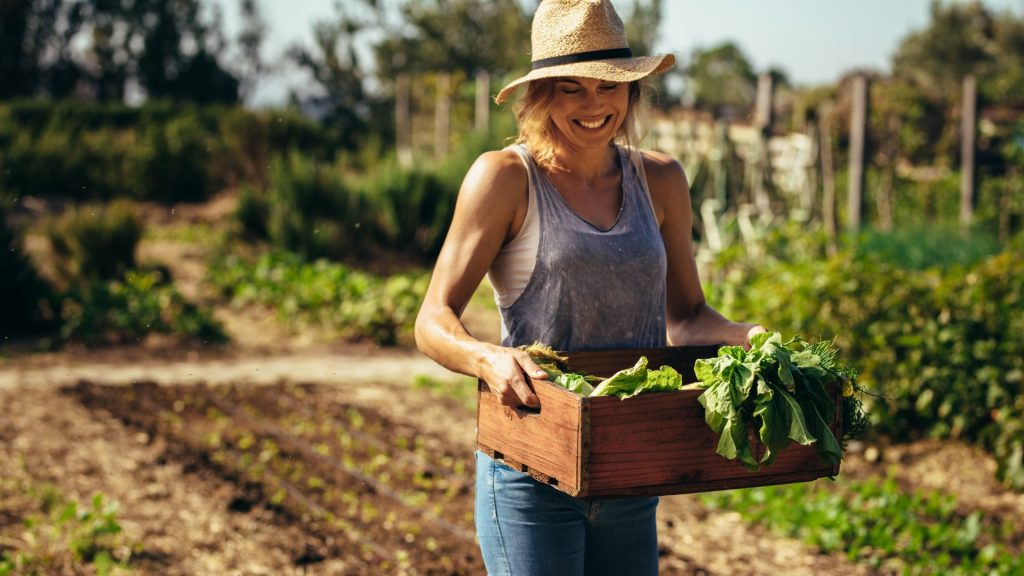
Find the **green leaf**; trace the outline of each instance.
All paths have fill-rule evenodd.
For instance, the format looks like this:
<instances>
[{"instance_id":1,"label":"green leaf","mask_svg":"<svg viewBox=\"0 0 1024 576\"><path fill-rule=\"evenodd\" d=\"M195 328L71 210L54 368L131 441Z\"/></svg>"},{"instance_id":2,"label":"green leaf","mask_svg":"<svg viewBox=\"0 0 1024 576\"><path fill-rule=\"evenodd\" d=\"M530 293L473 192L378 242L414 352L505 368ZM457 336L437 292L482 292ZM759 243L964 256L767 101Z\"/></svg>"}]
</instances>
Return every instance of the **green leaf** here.
<instances>
[{"instance_id":1,"label":"green leaf","mask_svg":"<svg viewBox=\"0 0 1024 576\"><path fill-rule=\"evenodd\" d=\"M632 392L622 397L623 399L630 398L642 393L678 391L682 389L683 383L681 375L674 369L669 366L662 366L656 370L648 370L646 376L645 381L641 384Z\"/></svg>"},{"instance_id":2,"label":"green leaf","mask_svg":"<svg viewBox=\"0 0 1024 576\"><path fill-rule=\"evenodd\" d=\"M767 382L759 379L758 386L758 393L754 402L755 408L752 416L761 420L761 425L758 431L760 441L765 447L765 452L759 463L767 466L774 462L776 455L788 446L789 440L786 433L790 416L786 405Z\"/></svg>"},{"instance_id":3,"label":"green leaf","mask_svg":"<svg viewBox=\"0 0 1024 576\"><path fill-rule=\"evenodd\" d=\"M842 458L842 449L818 408L815 402L805 397L797 400L803 410L808 430L817 440L815 446L819 456L824 462L830 465L838 464Z\"/></svg>"},{"instance_id":4,"label":"green leaf","mask_svg":"<svg viewBox=\"0 0 1024 576\"><path fill-rule=\"evenodd\" d=\"M623 398L630 394L638 387L646 381L647 369L647 365L648 361L646 357L642 356L632 368L621 370L603 381L592 391L591 396L616 396Z\"/></svg>"},{"instance_id":5,"label":"green leaf","mask_svg":"<svg viewBox=\"0 0 1024 576\"><path fill-rule=\"evenodd\" d=\"M583 375L571 373L562 373L556 376L553 381L557 384L571 391L585 396L590 395L593 391L593 386L589 384Z\"/></svg>"}]
</instances>

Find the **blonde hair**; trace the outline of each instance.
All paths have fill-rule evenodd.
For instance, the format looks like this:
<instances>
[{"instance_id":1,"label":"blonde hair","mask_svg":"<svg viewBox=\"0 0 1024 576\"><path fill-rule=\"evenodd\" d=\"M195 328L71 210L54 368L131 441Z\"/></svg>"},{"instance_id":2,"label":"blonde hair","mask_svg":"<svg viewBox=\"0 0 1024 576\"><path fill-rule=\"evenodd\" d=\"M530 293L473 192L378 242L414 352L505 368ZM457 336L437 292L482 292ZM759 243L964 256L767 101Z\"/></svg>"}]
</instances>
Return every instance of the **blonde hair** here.
<instances>
[{"instance_id":1,"label":"blonde hair","mask_svg":"<svg viewBox=\"0 0 1024 576\"><path fill-rule=\"evenodd\" d=\"M517 135L513 143L525 145L539 166L548 167L554 161L555 135L557 129L550 117L550 109L555 92L554 87L558 78L544 78L529 82L527 89L517 102L514 108L517 120ZM628 83L629 92L626 116L613 141L631 148L637 148L641 139L639 128L639 117L643 114L645 107L645 88L640 80Z\"/></svg>"}]
</instances>

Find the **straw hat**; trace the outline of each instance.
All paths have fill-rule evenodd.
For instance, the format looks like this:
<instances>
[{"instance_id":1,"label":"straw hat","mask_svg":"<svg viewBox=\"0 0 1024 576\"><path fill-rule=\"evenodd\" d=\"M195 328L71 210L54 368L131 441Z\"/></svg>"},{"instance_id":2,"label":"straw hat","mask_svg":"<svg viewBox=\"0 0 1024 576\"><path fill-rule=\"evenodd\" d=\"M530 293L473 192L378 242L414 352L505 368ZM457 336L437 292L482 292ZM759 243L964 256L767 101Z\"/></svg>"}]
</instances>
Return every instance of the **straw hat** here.
<instances>
[{"instance_id":1,"label":"straw hat","mask_svg":"<svg viewBox=\"0 0 1024 576\"><path fill-rule=\"evenodd\" d=\"M573 76L618 82L630 82L665 71L675 63L675 57L670 54L651 56L634 56L629 48L622 21L609 0L542 0L535 14L532 25L532 71L503 87L494 100L500 105L518 86L542 78Z\"/></svg>"}]
</instances>

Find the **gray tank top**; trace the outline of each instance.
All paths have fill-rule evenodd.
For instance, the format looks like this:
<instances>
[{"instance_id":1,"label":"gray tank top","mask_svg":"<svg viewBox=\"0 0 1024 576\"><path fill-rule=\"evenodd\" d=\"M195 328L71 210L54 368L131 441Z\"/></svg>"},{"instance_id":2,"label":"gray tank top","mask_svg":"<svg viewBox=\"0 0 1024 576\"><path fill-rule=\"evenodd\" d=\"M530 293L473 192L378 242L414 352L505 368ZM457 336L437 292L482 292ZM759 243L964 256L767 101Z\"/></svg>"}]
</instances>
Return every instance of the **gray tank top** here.
<instances>
[{"instance_id":1,"label":"gray tank top","mask_svg":"<svg viewBox=\"0 0 1024 576\"><path fill-rule=\"evenodd\" d=\"M658 347L666 345L666 254L650 200L636 169L623 148L617 147L622 173L622 204L618 218L609 230L602 230L589 223L572 210L522 145L512 147L523 159L529 171L529 185L534 187L540 221L540 238L533 273L521 295L509 307L499 307L508 334L502 342L507 346L517 346L540 341L558 350L585 350L638 347Z\"/></svg>"}]
</instances>

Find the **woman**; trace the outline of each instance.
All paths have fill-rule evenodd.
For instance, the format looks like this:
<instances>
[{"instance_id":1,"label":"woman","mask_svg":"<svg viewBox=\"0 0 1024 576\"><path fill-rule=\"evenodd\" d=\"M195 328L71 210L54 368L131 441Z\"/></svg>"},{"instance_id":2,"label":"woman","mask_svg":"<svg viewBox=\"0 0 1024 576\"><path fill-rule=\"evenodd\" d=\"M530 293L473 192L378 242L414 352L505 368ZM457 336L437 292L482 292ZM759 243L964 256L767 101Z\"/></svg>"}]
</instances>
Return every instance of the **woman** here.
<instances>
[{"instance_id":1,"label":"woman","mask_svg":"<svg viewBox=\"0 0 1024 576\"><path fill-rule=\"evenodd\" d=\"M635 144L635 116L641 99L640 80L670 68L673 56L635 57L629 52L621 20L608 0L543 0L534 17L532 35L533 71L504 88L495 99L500 105L518 86L527 85L517 112L519 135L515 146L481 155L467 174L416 325L416 342L423 352L451 370L482 379L505 405L539 406L529 381L547 376L518 346L539 340L559 350L575 350L707 344L744 344L762 327L728 321L706 304L691 247L691 205L685 175L679 163L664 155L616 145L617 140ZM485 563L490 574L657 574L658 565L655 514L657 498L610 500L575 499L477 452L476 525ZM503 347L477 341L460 322L461 312L486 273L494 286L502 318Z\"/></svg>"}]
</instances>

